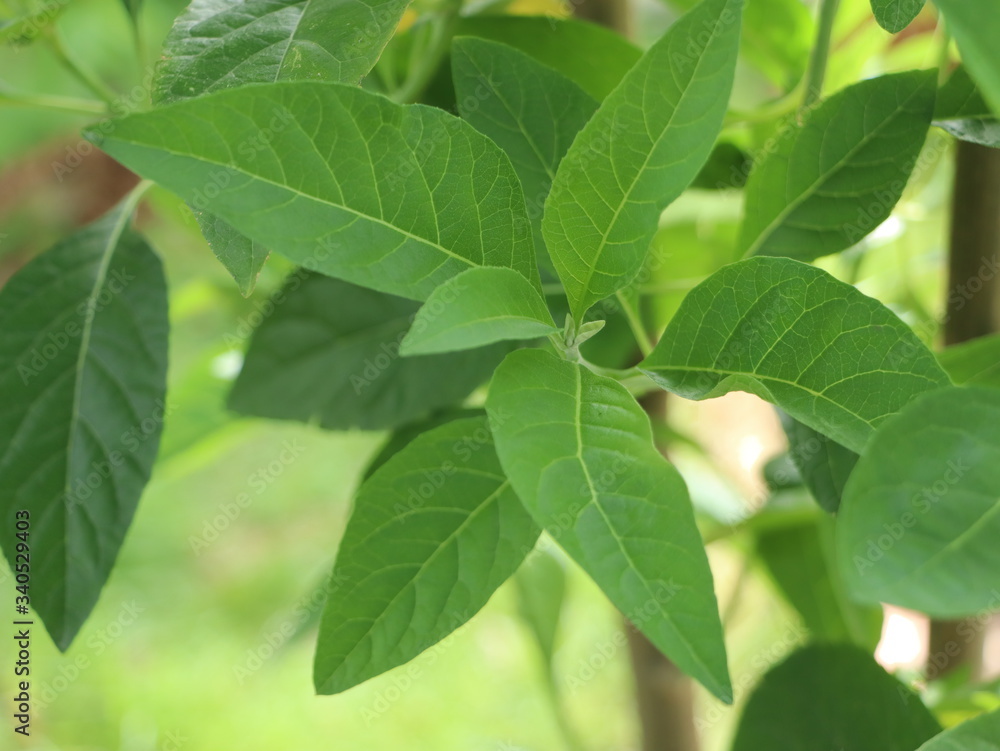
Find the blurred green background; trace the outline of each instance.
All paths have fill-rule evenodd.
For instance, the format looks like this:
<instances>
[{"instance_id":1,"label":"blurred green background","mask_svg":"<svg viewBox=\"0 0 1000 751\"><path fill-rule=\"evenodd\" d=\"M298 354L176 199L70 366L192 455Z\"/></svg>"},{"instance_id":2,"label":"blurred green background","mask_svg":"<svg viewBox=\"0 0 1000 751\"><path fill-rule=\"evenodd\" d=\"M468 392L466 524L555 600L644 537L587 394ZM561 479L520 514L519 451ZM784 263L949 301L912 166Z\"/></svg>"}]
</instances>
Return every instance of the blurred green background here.
<instances>
[{"instance_id":1,"label":"blurred green background","mask_svg":"<svg viewBox=\"0 0 1000 751\"><path fill-rule=\"evenodd\" d=\"M186 208L164 191L153 190L138 221L164 259L170 284L172 321L169 408L159 462L101 602L67 654L58 654L38 625L33 644L34 721L32 738L23 742L4 730L0 748L143 751L432 749L436 751L558 749L566 747L549 703L539 657L509 584L467 626L413 663L336 697L315 697L310 679L319 589L331 566L361 472L387 436L379 434L330 434L308 426L239 419L223 410L224 398L257 314L290 266L272 257L252 298L244 300L202 240ZM131 186L131 177L95 153L75 134L88 118L2 106L0 113L0 283L34 254L102 211ZM824 266L891 305L931 342L937 336L951 145L936 131L926 147L930 158L891 221L857 249ZM566 562L570 580L554 666L569 718L587 749L631 749L639 744L627 650L621 646L622 620L587 579ZM741 702L762 673L807 637L805 628L759 567L744 568L748 541L738 536L709 546L727 631L737 708L725 708L699 690L697 718L709 751L726 748ZM676 456L705 520L729 518L745 505L760 506L759 469L781 446L770 410L743 402L725 413L687 404L676 409L674 429L697 439L707 450L679 449ZM695 190L668 210L657 249L664 260L662 318L696 279L729 259L740 209L738 196ZM144 103L143 79L152 58L138 66L124 6L119 0L72 0L58 23L69 48L118 90ZM850 25L868 9L866 0L845 0L839 48L831 74L837 87L866 74L933 62L930 34L892 44L874 24ZM43 46L0 49L0 78L6 87L71 96L88 95ZM142 16L147 49L155 51L183 2L148 0ZM753 107L771 93L752 69L743 67L737 89L740 106ZM662 4L641 4L643 36L652 39L671 17ZM0 601L13 597L13 581L2 563ZM1 693L13 696L12 675L0 668ZM753 145L753 127L735 133L733 140ZM253 499L245 508L235 504L241 492Z\"/></svg>"}]
</instances>

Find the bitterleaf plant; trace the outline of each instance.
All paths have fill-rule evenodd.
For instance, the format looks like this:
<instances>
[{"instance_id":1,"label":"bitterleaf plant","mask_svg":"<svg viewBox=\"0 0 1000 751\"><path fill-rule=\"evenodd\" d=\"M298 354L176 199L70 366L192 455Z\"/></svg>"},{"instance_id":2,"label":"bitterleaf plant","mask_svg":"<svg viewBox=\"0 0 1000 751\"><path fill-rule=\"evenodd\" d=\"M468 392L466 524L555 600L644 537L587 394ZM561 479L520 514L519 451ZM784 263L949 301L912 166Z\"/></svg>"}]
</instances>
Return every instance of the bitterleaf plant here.
<instances>
[{"instance_id":1,"label":"bitterleaf plant","mask_svg":"<svg viewBox=\"0 0 1000 751\"><path fill-rule=\"evenodd\" d=\"M891 72L831 89L825 76L838 0L805 7L797 0L691 1L644 51L610 31L575 20L483 14L454 0L408 9L405 0L193 0L167 35L147 110L92 124L83 135L145 180L117 209L28 263L0 290L0 482L6 558L21 572L16 521L27 510L31 525L31 604L61 650L70 646L106 582L155 460L165 409L167 294L160 260L131 222L142 192L153 182L189 203L207 242L246 295L272 252L299 264L254 335L228 404L245 415L315 422L325 428L395 431L362 483L337 556L318 636L314 678L318 693L336 694L409 661L471 619L515 572L532 570L517 585L549 659L562 584L536 575L539 536L553 540L660 651L724 703L735 698L713 578L685 480L654 442L654 426L636 398L659 388L691 401L748 391L780 408L798 471L827 518L758 535L758 553L817 640L771 672L748 704L734 749L997 749L996 715L945 733L920 701L873 662L873 606L888 602L939 617L961 617L994 607L1000 551L1000 397L995 340L950 351L941 359L894 310L811 262L855 248L890 216L918 163L931 126L989 147L1000 145L1000 12L985 0L872 0L868 22L899 33L918 17L938 22L939 68ZM745 214L728 256L709 268L666 320L650 324L652 247L664 210L692 186L743 192ZM731 107L735 77L754 68L782 93L753 114ZM12 19L0 32L24 44L47 18ZM101 111L100 102L86 105L5 94L5 101ZM769 148L747 149L746 128L764 129ZM946 29L964 63L956 68Z\"/></svg>"}]
</instances>

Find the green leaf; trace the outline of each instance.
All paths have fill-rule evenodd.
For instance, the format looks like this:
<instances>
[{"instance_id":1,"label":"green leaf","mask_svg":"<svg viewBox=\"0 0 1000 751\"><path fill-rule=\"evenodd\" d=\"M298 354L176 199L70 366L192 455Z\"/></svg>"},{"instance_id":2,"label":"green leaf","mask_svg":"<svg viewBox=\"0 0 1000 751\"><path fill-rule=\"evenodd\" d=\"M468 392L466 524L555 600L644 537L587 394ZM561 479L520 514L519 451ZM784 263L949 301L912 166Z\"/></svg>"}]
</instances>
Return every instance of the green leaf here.
<instances>
[{"instance_id":1,"label":"green leaf","mask_svg":"<svg viewBox=\"0 0 1000 751\"><path fill-rule=\"evenodd\" d=\"M798 421L783 414L782 424L789 443L789 454L811 493L821 508L830 513L836 513L839 508L846 483L858 460L859 455Z\"/></svg>"},{"instance_id":2,"label":"green leaf","mask_svg":"<svg viewBox=\"0 0 1000 751\"><path fill-rule=\"evenodd\" d=\"M888 218L903 192L924 143L934 109L936 85L933 71L913 71L866 80L844 89L809 113L794 116L782 128L776 147L752 173L746 187L746 210L739 241L746 255L768 255L810 260L848 248Z\"/></svg>"},{"instance_id":3,"label":"green leaf","mask_svg":"<svg viewBox=\"0 0 1000 751\"><path fill-rule=\"evenodd\" d=\"M154 104L160 105L216 91L256 83L271 83L281 80L321 80L355 85L371 69L399 22L408 0L250 0L236 4L230 0L194 0L175 22L163 45L163 59L158 66L152 94ZM268 251L213 215L199 211L195 216L211 249L233 276L244 296L251 294ZM133 0L124 0L131 13Z\"/></svg>"},{"instance_id":4,"label":"green leaf","mask_svg":"<svg viewBox=\"0 0 1000 751\"><path fill-rule=\"evenodd\" d=\"M164 42L163 61L158 65L153 95L154 103L162 104L252 83L271 83L283 80L324 80L357 85L372 68L395 29L407 5L407 0L247 0L243 2L228 0L194 0L178 18Z\"/></svg>"},{"instance_id":5,"label":"green leaf","mask_svg":"<svg viewBox=\"0 0 1000 751\"><path fill-rule=\"evenodd\" d=\"M871 0L871 5L874 16L881 27L887 31L894 34L903 30L917 17L924 7L925 0Z\"/></svg>"},{"instance_id":6,"label":"green leaf","mask_svg":"<svg viewBox=\"0 0 1000 751\"><path fill-rule=\"evenodd\" d=\"M159 258L139 236L125 228L134 205L126 204L29 262L0 291L0 431L0 505L4 552L14 569L17 511L23 509L30 514L31 603L59 648L65 651L92 610L109 575L156 456L164 413L168 321L165 283Z\"/></svg>"},{"instance_id":7,"label":"green leaf","mask_svg":"<svg viewBox=\"0 0 1000 751\"><path fill-rule=\"evenodd\" d=\"M482 267L470 269L447 281L435 290L418 312L411 328L402 342L400 351L403 356L434 354L468 349L507 340L532 339L559 332L542 296L524 277L511 269Z\"/></svg>"},{"instance_id":8,"label":"green leaf","mask_svg":"<svg viewBox=\"0 0 1000 751\"><path fill-rule=\"evenodd\" d=\"M231 226L215 215L197 211L195 215L204 238L213 252L231 274L237 283L241 293L248 297L253 291L262 268L268 257L269 252L257 243L241 234Z\"/></svg>"},{"instance_id":9,"label":"green leaf","mask_svg":"<svg viewBox=\"0 0 1000 751\"><path fill-rule=\"evenodd\" d=\"M269 314L253 335L242 370L229 396L229 407L247 415L314 422L330 430L396 428L437 410L460 402L487 379L509 348L502 346L452 354L402 358L398 349L418 308L417 304L316 274L298 272L270 302Z\"/></svg>"},{"instance_id":10,"label":"green leaf","mask_svg":"<svg viewBox=\"0 0 1000 751\"><path fill-rule=\"evenodd\" d=\"M996 43L1000 36L1000 17L992 0L935 0L935 4L944 16L949 30L957 42L964 63L995 114L1000 114L1000 60L996 53Z\"/></svg>"},{"instance_id":11,"label":"green leaf","mask_svg":"<svg viewBox=\"0 0 1000 751\"><path fill-rule=\"evenodd\" d=\"M693 289L684 300L652 354L639 367L661 386L685 398L700 400L738 390L750 392L782 408L789 415L859 454L877 427L920 393L949 384L947 376L914 332L883 305L817 268L789 259L757 257L726 266Z\"/></svg>"},{"instance_id":12,"label":"green leaf","mask_svg":"<svg viewBox=\"0 0 1000 751\"><path fill-rule=\"evenodd\" d=\"M457 26L457 34L478 37L504 43L518 49L570 79L597 101L603 100L619 83L641 56L641 51L621 36L601 26L574 19L559 19L548 16L512 16L483 15L461 18Z\"/></svg>"},{"instance_id":13,"label":"green leaf","mask_svg":"<svg viewBox=\"0 0 1000 751\"><path fill-rule=\"evenodd\" d=\"M1000 147L1000 123L993 114L964 66L959 66L939 90L933 123L958 139L992 147Z\"/></svg>"},{"instance_id":14,"label":"green leaf","mask_svg":"<svg viewBox=\"0 0 1000 751\"><path fill-rule=\"evenodd\" d=\"M649 50L608 97L574 141L558 169L545 206L542 227L548 251L567 292L573 316L579 321L590 306L627 285L642 267L662 210L690 184L707 160L721 128L731 90L738 49L742 0L705 0L668 30Z\"/></svg>"},{"instance_id":15,"label":"green leaf","mask_svg":"<svg viewBox=\"0 0 1000 751\"><path fill-rule=\"evenodd\" d=\"M828 642L853 642L874 651L881 635L882 611L880 607L863 607L850 602L843 583L833 562L833 541L829 519L812 519L799 524L762 530L757 536L756 552L782 594L801 616L803 624L814 640Z\"/></svg>"},{"instance_id":16,"label":"green leaf","mask_svg":"<svg viewBox=\"0 0 1000 751\"><path fill-rule=\"evenodd\" d=\"M949 729L928 741L917 750L919 751L1000 751L1000 710L980 716Z\"/></svg>"},{"instance_id":17,"label":"green leaf","mask_svg":"<svg viewBox=\"0 0 1000 751\"><path fill-rule=\"evenodd\" d=\"M525 54L506 45L474 38L458 38L452 45L453 78L459 110L463 118L494 141L510 158L523 187L535 242L536 254L551 268L541 232L542 210L559 163L575 137L597 109L597 103L573 82Z\"/></svg>"},{"instance_id":18,"label":"green leaf","mask_svg":"<svg viewBox=\"0 0 1000 751\"><path fill-rule=\"evenodd\" d=\"M750 698L741 718L732 751L861 751L910 751L940 731L940 726L915 694L883 670L866 651L849 645L812 645L799 650L767 673Z\"/></svg>"},{"instance_id":19,"label":"green leaf","mask_svg":"<svg viewBox=\"0 0 1000 751\"><path fill-rule=\"evenodd\" d=\"M661 651L725 702L733 699L711 573L683 479L654 447L648 417L624 387L577 364L557 358L541 350L521 350L509 355L495 373L486 404L500 460L518 495L538 523L582 566L614 603Z\"/></svg>"},{"instance_id":20,"label":"green leaf","mask_svg":"<svg viewBox=\"0 0 1000 751\"><path fill-rule=\"evenodd\" d=\"M933 392L914 402L878 431L848 482L838 520L838 554L841 570L853 597L862 602L888 602L943 618L960 617L990 608L996 597L996 573L1000 564L1000 549L996 544L1000 531L1000 392L990 389L952 387Z\"/></svg>"},{"instance_id":21,"label":"green leaf","mask_svg":"<svg viewBox=\"0 0 1000 751\"><path fill-rule=\"evenodd\" d=\"M16 45L28 44L36 39L61 16L63 12L70 3L66 2L44 2L30 3L26 13L12 18L0 19L0 42Z\"/></svg>"},{"instance_id":22,"label":"green leaf","mask_svg":"<svg viewBox=\"0 0 1000 751\"><path fill-rule=\"evenodd\" d=\"M1000 335L990 335L948 347L938 354L938 359L941 365L948 373L954 383L1000 388Z\"/></svg>"},{"instance_id":23,"label":"green leaf","mask_svg":"<svg viewBox=\"0 0 1000 751\"><path fill-rule=\"evenodd\" d=\"M566 574L563 564L550 553L543 549L536 549L527 558L513 577L517 596L518 611L522 619L531 631L538 645L547 670L551 670L555 651L556 639L566 591Z\"/></svg>"},{"instance_id":24,"label":"green leaf","mask_svg":"<svg viewBox=\"0 0 1000 751\"><path fill-rule=\"evenodd\" d=\"M388 461L361 488L337 555L331 586L320 628L314 671L315 689L322 694L338 693L404 663L447 636L475 615L532 549L540 533L514 493L499 464L485 417L454 421L422 435Z\"/></svg>"},{"instance_id":25,"label":"green leaf","mask_svg":"<svg viewBox=\"0 0 1000 751\"><path fill-rule=\"evenodd\" d=\"M363 475L363 479L367 480L372 474L396 454L425 432L458 419L465 419L475 417L485 416L485 410L481 409L451 408L447 408L437 411L426 417L405 424L395 429L391 434L378 453L369 463Z\"/></svg>"},{"instance_id":26,"label":"green leaf","mask_svg":"<svg viewBox=\"0 0 1000 751\"><path fill-rule=\"evenodd\" d=\"M335 84L292 82L224 91L116 120L106 136L98 126L84 133L120 162L222 218L246 236L308 268L387 293L423 300L447 279L473 266L513 267L533 283L538 281L522 193L509 159L491 141L458 118L429 107L396 105L383 97L356 88Z\"/></svg>"}]
</instances>

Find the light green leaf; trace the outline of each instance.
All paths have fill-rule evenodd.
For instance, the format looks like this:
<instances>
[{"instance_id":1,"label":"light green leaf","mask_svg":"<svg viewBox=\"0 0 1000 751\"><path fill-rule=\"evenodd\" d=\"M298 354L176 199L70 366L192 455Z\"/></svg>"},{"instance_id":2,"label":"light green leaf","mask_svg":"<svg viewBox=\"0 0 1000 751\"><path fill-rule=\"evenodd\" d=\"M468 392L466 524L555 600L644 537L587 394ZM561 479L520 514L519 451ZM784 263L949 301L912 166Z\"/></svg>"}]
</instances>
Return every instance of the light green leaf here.
<instances>
[{"instance_id":1,"label":"light green leaf","mask_svg":"<svg viewBox=\"0 0 1000 751\"><path fill-rule=\"evenodd\" d=\"M117 120L106 136L96 127L84 133L120 162L222 218L246 236L308 268L387 293L423 300L448 278L474 266L509 266L537 284L537 272L521 189L508 159L493 142L459 119L440 110L419 106L403 107L361 89L335 84L292 82L223 91Z\"/></svg>"},{"instance_id":2,"label":"light green leaf","mask_svg":"<svg viewBox=\"0 0 1000 751\"><path fill-rule=\"evenodd\" d=\"M919 751L1000 751L1000 710L980 716L949 729L928 741L917 750Z\"/></svg>"},{"instance_id":3,"label":"light green leaf","mask_svg":"<svg viewBox=\"0 0 1000 751\"><path fill-rule=\"evenodd\" d=\"M566 573L562 563L544 549L538 548L529 555L513 577L517 596L518 611L522 619L531 631L538 645L547 670L551 670L555 651L556 640L566 592Z\"/></svg>"},{"instance_id":4,"label":"light green leaf","mask_svg":"<svg viewBox=\"0 0 1000 751\"><path fill-rule=\"evenodd\" d=\"M158 66L152 94L154 104L160 105L234 87L285 80L321 80L355 85L372 68L399 22L409 0L235 0L194 0L175 22L163 45L163 59ZM268 251L211 214L199 211L195 214L210 248L231 273L245 296L251 294ZM131 0L124 0L132 11Z\"/></svg>"},{"instance_id":5,"label":"light green leaf","mask_svg":"<svg viewBox=\"0 0 1000 751\"><path fill-rule=\"evenodd\" d=\"M355 428L374 430L399 427L441 408L457 404L487 379L509 348L503 345L452 354L402 358L398 348L419 306L412 301L386 295L317 274L297 272L270 302L268 316L254 333L243 368L231 391L228 406L238 412L263 417L314 422L331 431Z\"/></svg>"},{"instance_id":6,"label":"light green leaf","mask_svg":"<svg viewBox=\"0 0 1000 751\"><path fill-rule=\"evenodd\" d=\"M887 219L902 194L927 135L935 103L936 83L933 71L916 71L873 78L850 86L811 111L787 122L774 150L755 169L746 185L746 209L739 242L747 255L787 256L807 261L848 248Z\"/></svg>"},{"instance_id":7,"label":"light green leaf","mask_svg":"<svg viewBox=\"0 0 1000 751\"><path fill-rule=\"evenodd\" d=\"M940 363L950 376L954 383L1000 388L1000 334L978 338L946 348L937 355Z\"/></svg>"},{"instance_id":8,"label":"light green leaf","mask_svg":"<svg viewBox=\"0 0 1000 751\"><path fill-rule=\"evenodd\" d=\"M959 66L939 90L933 123L958 139L991 147L1000 147L1000 123L993 114L964 66Z\"/></svg>"},{"instance_id":9,"label":"light green leaf","mask_svg":"<svg viewBox=\"0 0 1000 751\"><path fill-rule=\"evenodd\" d=\"M990 608L996 597L996 573L1000 565L1000 548L996 544L1000 531L1000 392L990 389L949 387L919 398L878 431L848 481L838 521L838 554L841 570L853 597L862 602L887 602L945 618L969 615Z\"/></svg>"},{"instance_id":10,"label":"light green leaf","mask_svg":"<svg viewBox=\"0 0 1000 751\"><path fill-rule=\"evenodd\" d=\"M880 640L883 619L881 607L858 606L850 601L835 565L831 521L826 519L809 519L799 524L778 526L770 529L763 525L757 536L756 552L782 594L801 616L803 624L813 640L835 643L852 641L873 651Z\"/></svg>"},{"instance_id":11,"label":"light green leaf","mask_svg":"<svg viewBox=\"0 0 1000 751\"><path fill-rule=\"evenodd\" d=\"M871 751L910 751L940 731L940 726L915 694L883 670L865 650L849 645L812 645L799 650L767 673L750 698L740 721L732 751Z\"/></svg>"},{"instance_id":12,"label":"light green leaf","mask_svg":"<svg viewBox=\"0 0 1000 751\"><path fill-rule=\"evenodd\" d=\"M407 5L406 0L194 0L178 18L164 42L163 61L158 65L153 95L154 103L163 104L251 83L271 83L283 80L323 80L357 85L373 66L393 33Z\"/></svg>"},{"instance_id":13,"label":"light green leaf","mask_svg":"<svg viewBox=\"0 0 1000 751\"><path fill-rule=\"evenodd\" d=\"M126 204L29 262L0 291L0 451L0 508L4 552L14 569L17 511L23 509L30 514L31 604L59 649L66 650L94 606L112 568L156 456L164 414L168 320L165 282L159 259L140 237L126 228L133 204Z\"/></svg>"},{"instance_id":14,"label":"light green leaf","mask_svg":"<svg viewBox=\"0 0 1000 751\"><path fill-rule=\"evenodd\" d=\"M604 102L574 141L559 167L545 206L542 227L549 254L566 289L574 317L579 321L590 306L627 285L643 265L662 210L690 184L707 160L721 128L731 89L738 49L742 0L705 0L675 24L649 50Z\"/></svg>"},{"instance_id":15,"label":"light green leaf","mask_svg":"<svg viewBox=\"0 0 1000 751\"><path fill-rule=\"evenodd\" d=\"M621 36L601 26L575 19L559 19L548 16L527 16L481 15L462 18L457 25L456 33L505 43L527 54L570 79L597 101L601 101L616 87L627 72L641 57L641 51Z\"/></svg>"},{"instance_id":16,"label":"light green leaf","mask_svg":"<svg viewBox=\"0 0 1000 751\"><path fill-rule=\"evenodd\" d=\"M500 460L518 495L538 523L582 566L614 603L651 641L681 668L726 702L733 698L711 573L683 479L654 447L649 419L623 386L567 360L561 360L541 350L520 350L509 355L495 373L486 404Z\"/></svg>"},{"instance_id":17,"label":"light green leaf","mask_svg":"<svg viewBox=\"0 0 1000 751\"><path fill-rule=\"evenodd\" d=\"M925 0L871 0L872 11L877 21L882 28L891 33L897 33L903 30L914 20L924 7Z\"/></svg>"},{"instance_id":18,"label":"light green leaf","mask_svg":"<svg viewBox=\"0 0 1000 751\"><path fill-rule=\"evenodd\" d=\"M829 513L836 513L839 508L846 483L859 458L856 453L787 415L782 415L782 424L789 443L789 455L819 506Z\"/></svg>"},{"instance_id":19,"label":"light green leaf","mask_svg":"<svg viewBox=\"0 0 1000 751\"><path fill-rule=\"evenodd\" d=\"M572 81L521 52L503 44L472 38L458 38L452 45L453 78L459 110L463 118L494 141L509 156L521 182L535 239L536 255L551 268L541 232L542 210L559 163L577 134L597 109L597 103Z\"/></svg>"},{"instance_id":20,"label":"light green leaf","mask_svg":"<svg viewBox=\"0 0 1000 751\"><path fill-rule=\"evenodd\" d=\"M1000 36L1000 17L992 0L935 0L935 4L944 16L950 32L957 42L963 61L995 114L1000 115L1000 58L996 53L996 44Z\"/></svg>"},{"instance_id":21,"label":"light green leaf","mask_svg":"<svg viewBox=\"0 0 1000 751\"><path fill-rule=\"evenodd\" d=\"M471 619L532 549L540 533L512 490L498 462L485 417L450 422L417 438L372 475L361 488L337 555L318 639L314 670L315 689L322 694L336 694L412 659Z\"/></svg>"},{"instance_id":22,"label":"light green leaf","mask_svg":"<svg viewBox=\"0 0 1000 751\"><path fill-rule=\"evenodd\" d=\"M241 293L248 297L253 291L262 268L270 253L257 243L241 234L231 226L215 215L203 212L196 212L195 216L205 240L213 252L231 274L237 283Z\"/></svg>"},{"instance_id":23,"label":"light green leaf","mask_svg":"<svg viewBox=\"0 0 1000 751\"><path fill-rule=\"evenodd\" d=\"M0 19L0 42L16 45L26 44L32 42L36 39L61 16L63 12L69 4L68 0L64 2L39 2L29 3L25 13L11 18Z\"/></svg>"},{"instance_id":24,"label":"light green leaf","mask_svg":"<svg viewBox=\"0 0 1000 751\"><path fill-rule=\"evenodd\" d=\"M469 349L501 341L539 338L559 331L541 295L524 277L511 269L482 267L468 270L449 280L434 291L418 312L409 331L402 342L400 351L403 356L434 354Z\"/></svg>"},{"instance_id":25,"label":"light green leaf","mask_svg":"<svg viewBox=\"0 0 1000 751\"><path fill-rule=\"evenodd\" d=\"M758 257L732 264L715 273L688 294L651 355L640 366L657 384L685 398L700 400L738 390L753 393L785 410L789 415L859 454L877 427L920 393L949 384L947 376L914 332L883 305L817 268L789 259Z\"/></svg>"}]
</instances>

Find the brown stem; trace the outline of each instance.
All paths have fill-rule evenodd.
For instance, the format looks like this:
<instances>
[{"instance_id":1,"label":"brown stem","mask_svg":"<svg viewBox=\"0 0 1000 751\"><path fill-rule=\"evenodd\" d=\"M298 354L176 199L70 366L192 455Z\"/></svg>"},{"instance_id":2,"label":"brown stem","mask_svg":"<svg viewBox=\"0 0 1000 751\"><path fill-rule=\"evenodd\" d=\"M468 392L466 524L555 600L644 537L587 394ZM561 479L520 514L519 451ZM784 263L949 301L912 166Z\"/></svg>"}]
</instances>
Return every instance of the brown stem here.
<instances>
[{"instance_id":1,"label":"brown stem","mask_svg":"<svg viewBox=\"0 0 1000 751\"><path fill-rule=\"evenodd\" d=\"M692 681L642 634L626 621L626 628L636 689L636 697L642 732L642 751L699 751L700 745L694 719L694 698ZM640 403L654 422L662 421L666 418L667 392L657 390L644 397Z\"/></svg>"},{"instance_id":2,"label":"brown stem","mask_svg":"<svg viewBox=\"0 0 1000 751\"><path fill-rule=\"evenodd\" d=\"M946 345L957 344L998 331L998 302L1000 298L1000 285L997 280L1000 260L1000 150L960 141L957 146L950 238L948 291L944 335ZM931 623L927 672L929 679L937 678L961 666L970 666L973 679L981 676L985 627L978 619L966 620L936 620Z\"/></svg>"}]
</instances>

